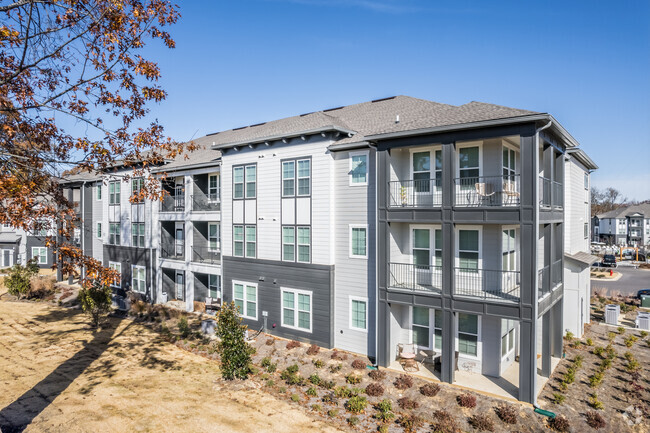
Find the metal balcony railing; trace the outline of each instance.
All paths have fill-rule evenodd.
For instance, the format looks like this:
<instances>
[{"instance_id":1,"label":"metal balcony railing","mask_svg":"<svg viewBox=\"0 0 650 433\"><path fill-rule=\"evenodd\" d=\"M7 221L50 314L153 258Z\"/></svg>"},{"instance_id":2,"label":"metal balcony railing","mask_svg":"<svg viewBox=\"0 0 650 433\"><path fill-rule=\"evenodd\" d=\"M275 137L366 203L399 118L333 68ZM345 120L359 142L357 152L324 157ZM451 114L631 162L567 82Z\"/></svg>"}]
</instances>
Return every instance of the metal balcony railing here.
<instances>
[{"instance_id":1,"label":"metal balcony railing","mask_svg":"<svg viewBox=\"0 0 650 433\"><path fill-rule=\"evenodd\" d=\"M512 175L471 177L454 178L455 190L455 206L464 206L468 207L477 206L518 206L520 203L520 176L516 174Z\"/></svg>"},{"instance_id":2,"label":"metal balcony railing","mask_svg":"<svg viewBox=\"0 0 650 433\"><path fill-rule=\"evenodd\" d=\"M211 250L207 247L193 247L192 261L195 262L209 264L221 264L221 255L219 250Z\"/></svg>"},{"instance_id":3,"label":"metal balcony railing","mask_svg":"<svg viewBox=\"0 0 650 433\"><path fill-rule=\"evenodd\" d=\"M163 199L160 202L160 212L181 212L185 210L185 199L184 195L179 195L175 196L171 195L165 195Z\"/></svg>"},{"instance_id":4,"label":"metal balcony railing","mask_svg":"<svg viewBox=\"0 0 650 433\"><path fill-rule=\"evenodd\" d=\"M220 199L218 194L196 194L191 196L192 200L192 211L220 211Z\"/></svg>"},{"instance_id":5,"label":"metal balcony railing","mask_svg":"<svg viewBox=\"0 0 650 433\"><path fill-rule=\"evenodd\" d=\"M551 291L550 276L550 266L546 266L538 270L538 299L542 298Z\"/></svg>"},{"instance_id":6,"label":"metal balcony railing","mask_svg":"<svg viewBox=\"0 0 650 433\"><path fill-rule=\"evenodd\" d=\"M556 181L553 181L552 184L553 191L552 196L552 204L553 208L558 208L558 209L563 207L563 186L560 182Z\"/></svg>"},{"instance_id":7,"label":"metal balcony railing","mask_svg":"<svg viewBox=\"0 0 650 433\"><path fill-rule=\"evenodd\" d=\"M389 263L389 286L394 288L419 291L427 291L440 292L442 288L442 268L439 266L433 266L419 265L400 263Z\"/></svg>"},{"instance_id":8,"label":"metal balcony railing","mask_svg":"<svg viewBox=\"0 0 650 433\"><path fill-rule=\"evenodd\" d=\"M554 288L559 284L562 282L563 276L562 260L561 259L556 261L551 265L551 276L552 288Z\"/></svg>"},{"instance_id":9,"label":"metal balcony railing","mask_svg":"<svg viewBox=\"0 0 650 433\"><path fill-rule=\"evenodd\" d=\"M185 250L185 246L184 242L176 242L173 244L167 244L162 246L161 251L161 257L163 258L179 260L183 260L185 256L184 252Z\"/></svg>"},{"instance_id":10,"label":"metal balcony railing","mask_svg":"<svg viewBox=\"0 0 650 433\"><path fill-rule=\"evenodd\" d=\"M424 180L413 180L389 181L389 198L388 207L439 207L442 203L442 194L441 181L436 179L428 179Z\"/></svg>"},{"instance_id":11,"label":"metal balcony railing","mask_svg":"<svg viewBox=\"0 0 650 433\"><path fill-rule=\"evenodd\" d=\"M539 179L539 201L541 207L546 207L551 208L551 180L547 178L540 176Z\"/></svg>"},{"instance_id":12,"label":"metal balcony railing","mask_svg":"<svg viewBox=\"0 0 650 433\"><path fill-rule=\"evenodd\" d=\"M454 267L455 276L454 289L454 294L458 295L492 300L518 302L520 297L520 271L496 270Z\"/></svg>"}]
</instances>

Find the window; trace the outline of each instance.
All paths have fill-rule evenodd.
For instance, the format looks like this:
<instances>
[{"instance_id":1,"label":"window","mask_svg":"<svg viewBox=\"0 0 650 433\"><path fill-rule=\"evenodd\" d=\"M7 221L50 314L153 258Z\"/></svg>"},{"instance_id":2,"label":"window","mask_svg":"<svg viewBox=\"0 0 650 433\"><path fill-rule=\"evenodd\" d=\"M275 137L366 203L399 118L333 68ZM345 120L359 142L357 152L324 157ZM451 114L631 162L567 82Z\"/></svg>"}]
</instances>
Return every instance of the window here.
<instances>
[{"instance_id":1,"label":"window","mask_svg":"<svg viewBox=\"0 0 650 433\"><path fill-rule=\"evenodd\" d=\"M458 349L460 354L478 357L478 331L479 323L478 316L464 313L458 313L458 337L459 345Z\"/></svg>"},{"instance_id":2,"label":"window","mask_svg":"<svg viewBox=\"0 0 650 433\"><path fill-rule=\"evenodd\" d=\"M502 270L509 271L516 271L516 247L515 243L516 239L516 233L515 229L507 229L502 231Z\"/></svg>"},{"instance_id":3,"label":"window","mask_svg":"<svg viewBox=\"0 0 650 433\"><path fill-rule=\"evenodd\" d=\"M120 288L121 286L121 263L115 262L109 262L109 269L116 271L118 274L118 276L114 281L112 285L115 287Z\"/></svg>"},{"instance_id":4,"label":"window","mask_svg":"<svg viewBox=\"0 0 650 433\"><path fill-rule=\"evenodd\" d=\"M311 292L282 288L282 326L311 332L312 326Z\"/></svg>"},{"instance_id":5,"label":"window","mask_svg":"<svg viewBox=\"0 0 650 433\"><path fill-rule=\"evenodd\" d=\"M121 223L109 223L109 244L114 245L120 245L121 243Z\"/></svg>"},{"instance_id":6,"label":"window","mask_svg":"<svg viewBox=\"0 0 650 433\"><path fill-rule=\"evenodd\" d=\"M430 192L431 167L430 152L426 151L427 152L417 152L412 154L413 170L414 191L419 193Z\"/></svg>"},{"instance_id":7,"label":"window","mask_svg":"<svg viewBox=\"0 0 650 433\"><path fill-rule=\"evenodd\" d=\"M132 196L138 196L143 188L144 188L144 178L140 177L138 177L132 179ZM140 202L142 200L138 199L137 198L136 202Z\"/></svg>"},{"instance_id":8,"label":"window","mask_svg":"<svg viewBox=\"0 0 650 433\"><path fill-rule=\"evenodd\" d=\"M39 264L47 264L47 248L45 247L32 247L32 258L37 258L38 265Z\"/></svg>"},{"instance_id":9,"label":"window","mask_svg":"<svg viewBox=\"0 0 650 433\"><path fill-rule=\"evenodd\" d=\"M233 185L234 183L233 192L233 199L240 199L244 197L244 167L233 167Z\"/></svg>"},{"instance_id":10,"label":"window","mask_svg":"<svg viewBox=\"0 0 650 433\"><path fill-rule=\"evenodd\" d=\"M208 200L218 202L220 201L220 175L209 175L208 190Z\"/></svg>"},{"instance_id":11,"label":"window","mask_svg":"<svg viewBox=\"0 0 650 433\"><path fill-rule=\"evenodd\" d=\"M310 227L298 227L298 262L310 263Z\"/></svg>"},{"instance_id":12,"label":"window","mask_svg":"<svg viewBox=\"0 0 650 433\"><path fill-rule=\"evenodd\" d=\"M460 183L463 186L474 188L473 180L477 179L479 176L479 147L467 147L459 149L459 177L462 179L469 179L472 181L467 181Z\"/></svg>"},{"instance_id":13,"label":"window","mask_svg":"<svg viewBox=\"0 0 650 433\"><path fill-rule=\"evenodd\" d=\"M589 189L589 174L585 172L584 175L584 189L587 190Z\"/></svg>"},{"instance_id":14,"label":"window","mask_svg":"<svg viewBox=\"0 0 650 433\"><path fill-rule=\"evenodd\" d=\"M504 180L514 181L516 172L516 155L515 151L504 146L502 152L502 168Z\"/></svg>"},{"instance_id":15,"label":"window","mask_svg":"<svg viewBox=\"0 0 650 433\"><path fill-rule=\"evenodd\" d=\"M361 258L367 258L367 226L350 226L350 257Z\"/></svg>"},{"instance_id":16,"label":"window","mask_svg":"<svg viewBox=\"0 0 650 433\"><path fill-rule=\"evenodd\" d=\"M239 310L242 317L257 320L257 285L255 284L239 282L233 281L233 298L235 305Z\"/></svg>"},{"instance_id":17,"label":"window","mask_svg":"<svg viewBox=\"0 0 650 433\"><path fill-rule=\"evenodd\" d=\"M246 184L246 198L256 198L256 165L245 166Z\"/></svg>"},{"instance_id":18,"label":"window","mask_svg":"<svg viewBox=\"0 0 650 433\"><path fill-rule=\"evenodd\" d=\"M502 323L501 352L501 356L504 357L508 354L514 350L515 334L515 321L512 320L502 319Z\"/></svg>"},{"instance_id":19,"label":"window","mask_svg":"<svg viewBox=\"0 0 650 433\"><path fill-rule=\"evenodd\" d=\"M298 160L298 196L306 196L310 195L311 166L311 162L308 158L303 160Z\"/></svg>"},{"instance_id":20,"label":"window","mask_svg":"<svg viewBox=\"0 0 650 433\"><path fill-rule=\"evenodd\" d=\"M429 334L430 336L429 327L430 321L428 308L413 306L412 309L412 342L418 346L418 347L429 348Z\"/></svg>"},{"instance_id":21,"label":"window","mask_svg":"<svg viewBox=\"0 0 650 433\"><path fill-rule=\"evenodd\" d=\"M350 297L350 328L356 330L367 331L367 298L360 298Z\"/></svg>"},{"instance_id":22,"label":"window","mask_svg":"<svg viewBox=\"0 0 650 433\"><path fill-rule=\"evenodd\" d=\"M466 272L478 272L479 250L479 230L459 230L459 268Z\"/></svg>"},{"instance_id":23,"label":"window","mask_svg":"<svg viewBox=\"0 0 650 433\"><path fill-rule=\"evenodd\" d=\"M244 257L244 230L243 226L233 226L233 255L237 257Z\"/></svg>"},{"instance_id":24,"label":"window","mask_svg":"<svg viewBox=\"0 0 650 433\"><path fill-rule=\"evenodd\" d=\"M413 254L413 263L418 267L428 268L430 264L430 231L427 229L413 229L413 246L412 250Z\"/></svg>"},{"instance_id":25,"label":"window","mask_svg":"<svg viewBox=\"0 0 650 433\"><path fill-rule=\"evenodd\" d=\"M584 223L584 238L587 239L588 237L589 231L589 227L588 223Z\"/></svg>"},{"instance_id":26,"label":"window","mask_svg":"<svg viewBox=\"0 0 650 433\"><path fill-rule=\"evenodd\" d=\"M145 223L131 223L132 239L132 246L137 247L145 247Z\"/></svg>"},{"instance_id":27,"label":"window","mask_svg":"<svg viewBox=\"0 0 650 433\"><path fill-rule=\"evenodd\" d=\"M217 223L208 223L208 235L209 251L220 251L220 225Z\"/></svg>"},{"instance_id":28,"label":"window","mask_svg":"<svg viewBox=\"0 0 650 433\"><path fill-rule=\"evenodd\" d=\"M256 226L245 226L246 246L246 257L251 258L256 258Z\"/></svg>"},{"instance_id":29,"label":"window","mask_svg":"<svg viewBox=\"0 0 650 433\"><path fill-rule=\"evenodd\" d=\"M132 291L139 293L146 293L146 268L143 266L132 265Z\"/></svg>"},{"instance_id":30,"label":"window","mask_svg":"<svg viewBox=\"0 0 650 433\"><path fill-rule=\"evenodd\" d=\"M349 177L351 186L358 186L367 185L368 181L368 152L350 152L350 166Z\"/></svg>"},{"instance_id":31,"label":"window","mask_svg":"<svg viewBox=\"0 0 650 433\"><path fill-rule=\"evenodd\" d=\"M121 183L118 181L112 181L110 182L109 183L109 205L119 205L121 200L120 196L121 190Z\"/></svg>"},{"instance_id":32,"label":"window","mask_svg":"<svg viewBox=\"0 0 650 433\"><path fill-rule=\"evenodd\" d=\"M294 196L295 192L295 161L286 161L282 163L282 196L285 197Z\"/></svg>"},{"instance_id":33,"label":"window","mask_svg":"<svg viewBox=\"0 0 650 433\"><path fill-rule=\"evenodd\" d=\"M47 233L49 228L49 224L45 221L41 220L37 220L34 224L34 228L32 231L32 235L35 236L39 237L43 237L47 236Z\"/></svg>"},{"instance_id":34,"label":"window","mask_svg":"<svg viewBox=\"0 0 650 433\"><path fill-rule=\"evenodd\" d=\"M221 299L221 276L217 275L209 274L208 277L208 284L209 296L215 299Z\"/></svg>"},{"instance_id":35,"label":"window","mask_svg":"<svg viewBox=\"0 0 650 433\"><path fill-rule=\"evenodd\" d=\"M102 224L103 223L99 222L97 224L97 234L96 234L98 238L101 238L102 236Z\"/></svg>"},{"instance_id":36,"label":"window","mask_svg":"<svg viewBox=\"0 0 650 433\"><path fill-rule=\"evenodd\" d=\"M438 350L442 350L442 314L443 314L441 310L434 310L434 349Z\"/></svg>"},{"instance_id":37,"label":"window","mask_svg":"<svg viewBox=\"0 0 650 433\"><path fill-rule=\"evenodd\" d=\"M282 237L283 261L295 261L295 227L282 227Z\"/></svg>"},{"instance_id":38,"label":"window","mask_svg":"<svg viewBox=\"0 0 650 433\"><path fill-rule=\"evenodd\" d=\"M102 184L100 183L96 185L96 199L97 201L101 201L102 199Z\"/></svg>"}]
</instances>

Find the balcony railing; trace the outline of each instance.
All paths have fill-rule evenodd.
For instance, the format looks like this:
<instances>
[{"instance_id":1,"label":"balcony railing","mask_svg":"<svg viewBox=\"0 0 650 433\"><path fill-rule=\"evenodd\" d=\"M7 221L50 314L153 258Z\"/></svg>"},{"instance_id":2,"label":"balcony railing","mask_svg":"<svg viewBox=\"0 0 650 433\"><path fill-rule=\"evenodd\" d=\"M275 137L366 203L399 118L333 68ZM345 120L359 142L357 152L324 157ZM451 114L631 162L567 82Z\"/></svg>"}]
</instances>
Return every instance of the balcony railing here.
<instances>
[{"instance_id":1,"label":"balcony railing","mask_svg":"<svg viewBox=\"0 0 650 433\"><path fill-rule=\"evenodd\" d=\"M550 266L552 267L551 272L551 276L552 288L554 288L559 284L562 282L563 276L562 260L557 260Z\"/></svg>"},{"instance_id":2,"label":"balcony railing","mask_svg":"<svg viewBox=\"0 0 650 433\"><path fill-rule=\"evenodd\" d=\"M551 180L547 178L540 176L539 179L539 198L540 206L551 208Z\"/></svg>"},{"instance_id":3,"label":"balcony railing","mask_svg":"<svg viewBox=\"0 0 650 433\"><path fill-rule=\"evenodd\" d=\"M520 297L520 271L494 270L466 268L454 267L455 277L454 294L464 296L493 300L518 302Z\"/></svg>"},{"instance_id":4,"label":"balcony railing","mask_svg":"<svg viewBox=\"0 0 650 433\"><path fill-rule=\"evenodd\" d=\"M432 266L397 263L389 263L389 286L393 288L418 291L440 292L442 288L442 268L438 266Z\"/></svg>"},{"instance_id":5,"label":"balcony railing","mask_svg":"<svg viewBox=\"0 0 650 433\"><path fill-rule=\"evenodd\" d=\"M553 208L562 208L563 206L563 186L560 182L556 181L553 181L552 184L553 191L552 198L552 202Z\"/></svg>"},{"instance_id":6,"label":"balcony railing","mask_svg":"<svg viewBox=\"0 0 650 433\"><path fill-rule=\"evenodd\" d=\"M179 260L183 260L185 256L184 252L185 250L185 246L184 242L176 242L173 244L166 244L162 246L161 251L161 257L163 258Z\"/></svg>"},{"instance_id":7,"label":"balcony railing","mask_svg":"<svg viewBox=\"0 0 650 433\"><path fill-rule=\"evenodd\" d=\"M193 247L192 261L201 263L210 264L221 264L221 256L220 251L216 250L211 250L207 247Z\"/></svg>"},{"instance_id":8,"label":"balcony railing","mask_svg":"<svg viewBox=\"0 0 650 433\"><path fill-rule=\"evenodd\" d=\"M546 266L538 270L538 299L542 298L551 291L550 276L550 266Z\"/></svg>"},{"instance_id":9,"label":"balcony railing","mask_svg":"<svg viewBox=\"0 0 650 433\"><path fill-rule=\"evenodd\" d=\"M437 179L428 179L424 180L413 180L393 181L389 182L389 207L439 207L442 203L442 196L441 181Z\"/></svg>"},{"instance_id":10,"label":"balcony railing","mask_svg":"<svg viewBox=\"0 0 650 433\"><path fill-rule=\"evenodd\" d=\"M185 207L185 199L184 195L180 195L174 196L170 195L166 195L160 202L160 212L180 212L184 211Z\"/></svg>"},{"instance_id":11,"label":"balcony railing","mask_svg":"<svg viewBox=\"0 0 650 433\"><path fill-rule=\"evenodd\" d=\"M471 177L455 178L455 205L468 207L477 206L518 206L520 202L520 175L516 175L493 176Z\"/></svg>"},{"instance_id":12,"label":"balcony railing","mask_svg":"<svg viewBox=\"0 0 650 433\"><path fill-rule=\"evenodd\" d=\"M220 211L220 197L216 194L196 194L191 196L192 200L192 211Z\"/></svg>"}]
</instances>

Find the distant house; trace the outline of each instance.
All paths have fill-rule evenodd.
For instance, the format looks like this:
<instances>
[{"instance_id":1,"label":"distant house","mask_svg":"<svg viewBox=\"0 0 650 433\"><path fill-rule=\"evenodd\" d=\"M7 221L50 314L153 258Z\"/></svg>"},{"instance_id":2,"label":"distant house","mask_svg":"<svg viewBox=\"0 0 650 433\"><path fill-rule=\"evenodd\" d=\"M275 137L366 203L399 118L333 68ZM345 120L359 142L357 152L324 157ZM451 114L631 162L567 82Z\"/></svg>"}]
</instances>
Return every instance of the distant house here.
<instances>
[{"instance_id":1,"label":"distant house","mask_svg":"<svg viewBox=\"0 0 650 433\"><path fill-rule=\"evenodd\" d=\"M638 246L650 245L650 203L623 207L598 215L594 219L594 239L611 245Z\"/></svg>"}]
</instances>

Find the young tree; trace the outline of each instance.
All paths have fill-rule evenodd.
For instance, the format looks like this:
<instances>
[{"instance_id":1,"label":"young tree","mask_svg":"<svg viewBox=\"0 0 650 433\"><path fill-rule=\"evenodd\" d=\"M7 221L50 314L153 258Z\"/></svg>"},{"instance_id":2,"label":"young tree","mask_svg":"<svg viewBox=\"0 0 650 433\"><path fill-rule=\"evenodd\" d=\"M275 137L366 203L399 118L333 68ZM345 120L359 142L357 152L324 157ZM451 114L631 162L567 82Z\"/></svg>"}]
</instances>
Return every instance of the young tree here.
<instances>
[{"instance_id":1,"label":"young tree","mask_svg":"<svg viewBox=\"0 0 650 433\"><path fill-rule=\"evenodd\" d=\"M158 181L149 175L148 169L193 148L192 144L184 146L165 137L162 127L155 121L142 126L149 110L147 105L165 100L166 93L156 82L161 75L156 63L144 57L142 51L149 41L158 39L171 49L176 43L164 29L179 19L177 8L168 0L12 0L0 3L0 183L0 223L30 231L39 229L45 220L57 227L57 236L49 236L45 244L65 259L62 272L76 276L78 267L85 266L88 277L110 282L116 275L104 269L98 261L85 256L70 241L75 227L73 206L62 194L59 182L72 172L110 173L116 161L134 169L130 176L146 176L145 186L134 200L148 197L154 199L162 195Z\"/></svg>"},{"instance_id":2,"label":"young tree","mask_svg":"<svg viewBox=\"0 0 650 433\"><path fill-rule=\"evenodd\" d=\"M217 316L217 335L220 339L217 345L217 350L221 359L221 373L224 378L230 380L237 378L242 379L246 379L250 371L251 356L254 352L253 348L246 343L245 338L246 325L242 325L235 303L225 303Z\"/></svg>"},{"instance_id":3,"label":"young tree","mask_svg":"<svg viewBox=\"0 0 650 433\"><path fill-rule=\"evenodd\" d=\"M112 291L109 285L103 284L100 280L95 280L84 288L80 290L78 297L83 311L91 317L92 327L97 328L99 325L103 316L109 312L111 307L111 297Z\"/></svg>"},{"instance_id":4,"label":"young tree","mask_svg":"<svg viewBox=\"0 0 650 433\"><path fill-rule=\"evenodd\" d=\"M7 288L9 293L22 299L28 296L31 290L31 278L40 271L35 259L30 259L25 266L18 264L14 265L9 271L8 276L4 278L4 283Z\"/></svg>"}]
</instances>

